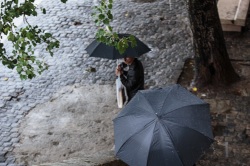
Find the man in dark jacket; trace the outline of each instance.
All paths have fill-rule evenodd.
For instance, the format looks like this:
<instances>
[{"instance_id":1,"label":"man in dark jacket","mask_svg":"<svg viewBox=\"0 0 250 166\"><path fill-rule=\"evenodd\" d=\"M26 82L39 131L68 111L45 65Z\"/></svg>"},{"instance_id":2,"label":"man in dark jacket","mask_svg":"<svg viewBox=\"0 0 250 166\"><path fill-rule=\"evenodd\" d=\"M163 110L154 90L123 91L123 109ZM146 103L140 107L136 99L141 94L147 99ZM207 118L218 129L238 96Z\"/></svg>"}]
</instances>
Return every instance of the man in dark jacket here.
<instances>
[{"instance_id":1,"label":"man in dark jacket","mask_svg":"<svg viewBox=\"0 0 250 166\"><path fill-rule=\"evenodd\" d=\"M130 57L126 57L125 59L124 57L124 62L117 67L116 71L116 75L119 76L120 74L120 78L122 83L126 88L128 97L128 101L130 101L132 97L136 94L138 90L143 90L144 88L144 69L142 63L136 58Z\"/></svg>"}]
</instances>

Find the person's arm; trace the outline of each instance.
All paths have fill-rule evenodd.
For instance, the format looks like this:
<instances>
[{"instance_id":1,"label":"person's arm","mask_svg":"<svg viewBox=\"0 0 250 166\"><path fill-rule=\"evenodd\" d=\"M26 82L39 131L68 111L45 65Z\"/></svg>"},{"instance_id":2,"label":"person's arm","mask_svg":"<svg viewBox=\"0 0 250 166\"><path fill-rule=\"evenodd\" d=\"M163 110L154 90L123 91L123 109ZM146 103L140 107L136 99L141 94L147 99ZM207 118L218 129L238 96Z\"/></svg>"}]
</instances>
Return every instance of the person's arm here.
<instances>
[{"instance_id":1,"label":"person's arm","mask_svg":"<svg viewBox=\"0 0 250 166\"><path fill-rule=\"evenodd\" d=\"M115 72L116 76L118 76L122 75L123 71L122 73L122 69L120 65L118 65Z\"/></svg>"},{"instance_id":2,"label":"person's arm","mask_svg":"<svg viewBox=\"0 0 250 166\"><path fill-rule=\"evenodd\" d=\"M125 86L127 90L130 90L137 86L138 81L137 79L139 78L139 74L140 74L138 70L134 69L133 70L129 70L127 75L127 79L122 73L120 76L121 81L124 86Z\"/></svg>"}]
</instances>

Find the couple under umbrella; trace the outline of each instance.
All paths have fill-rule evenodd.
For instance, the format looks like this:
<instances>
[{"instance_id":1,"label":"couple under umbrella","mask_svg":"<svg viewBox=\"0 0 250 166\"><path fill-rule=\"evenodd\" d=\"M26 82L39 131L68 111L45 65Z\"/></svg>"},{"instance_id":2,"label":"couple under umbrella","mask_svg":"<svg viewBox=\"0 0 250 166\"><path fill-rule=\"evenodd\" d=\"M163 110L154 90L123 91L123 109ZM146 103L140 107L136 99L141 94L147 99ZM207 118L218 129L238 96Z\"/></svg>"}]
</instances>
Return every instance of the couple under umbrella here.
<instances>
[{"instance_id":1,"label":"couple under umbrella","mask_svg":"<svg viewBox=\"0 0 250 166\"><path fill-rule=\"evenodd\" d=\"M205 151L209 148L213 141L209 108L209 104L208 104L178 84L177 84L163 88L143 90L139 90L126 106L122 110L114 120L115 149L115 155L126 163L131 166L190 166L194 165ZM90 54L92 49L87 48L87 52ZM145 53L151 50L147 46L148 49ZM97 45L94 40L93 45ZM117 50L112 50L113 54ZM118 55L116 57L120 57L123 55Z\"/></svg>"}]
</instances>

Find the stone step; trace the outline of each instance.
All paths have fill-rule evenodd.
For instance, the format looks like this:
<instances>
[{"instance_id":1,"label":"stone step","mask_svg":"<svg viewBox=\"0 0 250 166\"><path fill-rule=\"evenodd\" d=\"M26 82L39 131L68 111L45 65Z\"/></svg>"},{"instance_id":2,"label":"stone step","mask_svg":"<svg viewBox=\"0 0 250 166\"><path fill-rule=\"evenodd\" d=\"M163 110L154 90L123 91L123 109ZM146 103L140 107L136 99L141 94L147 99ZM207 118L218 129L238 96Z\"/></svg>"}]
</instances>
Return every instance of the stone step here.
<instances>
[{"instance_id":1,"label":"stone step","mask_svg":"<svg viewBox=\"0 0 250 166\"><path fill-rule=\"evenodd\" d=\"M249 7L250 0L219 0L217 6L220 19L222 26L223 31L241 31L241 28L246 25L245 24Z\"/></svg>"}]
</instances>

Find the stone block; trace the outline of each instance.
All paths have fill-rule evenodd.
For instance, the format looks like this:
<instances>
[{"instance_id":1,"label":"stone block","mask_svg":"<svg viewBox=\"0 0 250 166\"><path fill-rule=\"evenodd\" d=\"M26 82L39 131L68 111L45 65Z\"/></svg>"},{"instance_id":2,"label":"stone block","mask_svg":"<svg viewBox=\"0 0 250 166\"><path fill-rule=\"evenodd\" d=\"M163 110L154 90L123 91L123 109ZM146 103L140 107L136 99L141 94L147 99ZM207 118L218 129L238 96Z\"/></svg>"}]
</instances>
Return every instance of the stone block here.
<instances>
[{"instance_id":1,"label":"stone block","mask_svg":"<svg viewBox=\"0 0 250 166\"><path fill-rule=\"evenodd\" d=\"M4 154L0 154L0 164L2 163L5 162L6 159L5 159ZM1 165L0 166L1 166Z\"/></svg>"}]
</instances>

